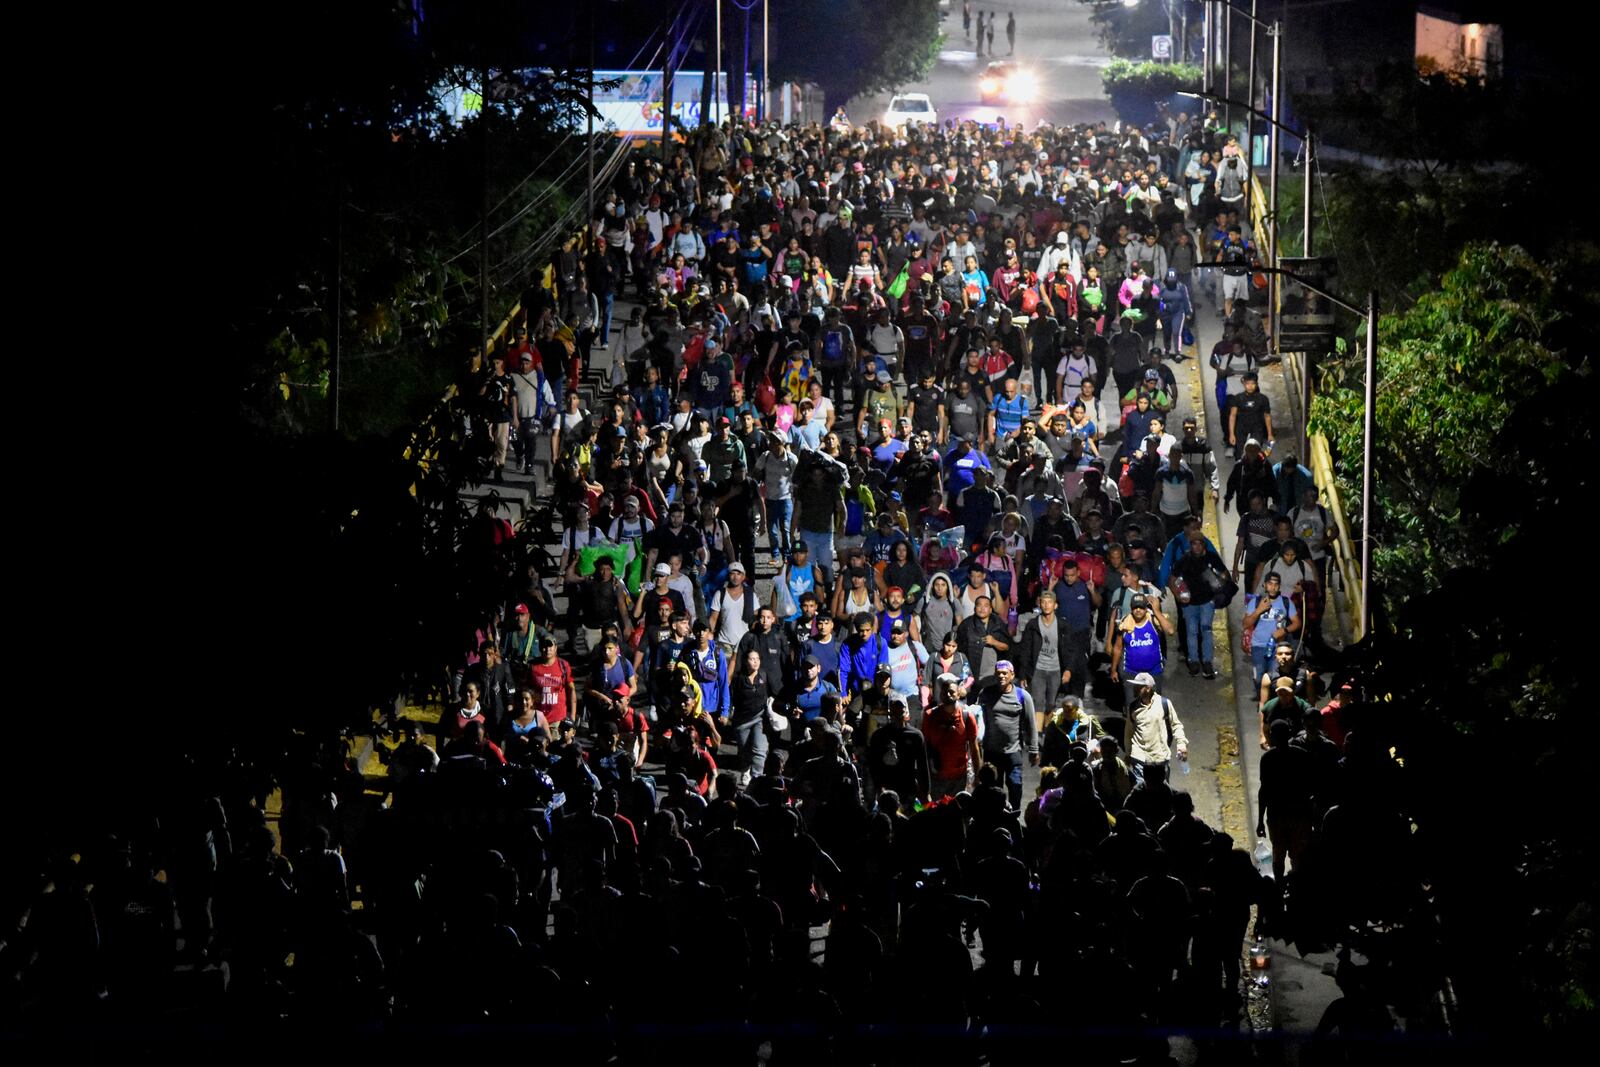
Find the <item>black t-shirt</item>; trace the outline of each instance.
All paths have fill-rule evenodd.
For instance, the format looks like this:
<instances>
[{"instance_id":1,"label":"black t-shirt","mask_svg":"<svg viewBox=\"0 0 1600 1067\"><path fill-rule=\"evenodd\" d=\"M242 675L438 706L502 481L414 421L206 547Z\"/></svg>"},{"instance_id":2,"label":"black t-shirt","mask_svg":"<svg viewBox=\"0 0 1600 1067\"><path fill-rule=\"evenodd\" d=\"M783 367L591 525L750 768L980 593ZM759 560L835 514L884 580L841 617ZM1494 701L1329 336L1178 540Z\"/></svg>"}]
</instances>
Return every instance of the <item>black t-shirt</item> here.
<instances>
[{"instance_id":1,"label":"black t-shirt","mask_svg":"<svg viewBox=\"0 0 1600 1067\"><path fill-rule=\"evenodd\" d=\"M907 358L911 360L930 358L938 335L938 320L925 312L921 316L905 315L899 323L905 338Z\"/></svg>"},{"instance_id":2,"label":"black t-shirt","mask_svg":"<svg viewBox=\"0 0 1600 1067\"><path fill-rule=\"evenodd\" d=\"M568 354L566 348L560 341L553 338L547 338L537 343L541 359L541 364L547 380L554 381L565 381L568 363Z\"/></svg>"},{"instance_id":3,"label":"black t-shirt","mask_svg":"<svg viewBox=\"0 0 1600 1067\"><path fill-rule=\"evenodd\" d=\"M1266 431L1266 417L1270 412L1270 400L1262 393L1258 391L1253 393L1243 392L1234 395L1231 399L1233 408L1238 412L1235 427L1235 432L1240 441L1251 436L1261 437Z\"/></svg>"},{"instance_id":4,"label":"black t-shirt","mask_svg":"<svg viewBox=\"0 0 1600 1067\"><path fill-rule=\"evenodd\" d=\"M976 370L972 370L963 363L962 367L957 373L954 384L958 384L962 380L968 381L972 387L972 394L980 399L985 395L985 391L991 387L991 381L988 374L981 366Z\"/></svg>"},{"instance_id":5,"label":"black t-shirt","mask_svg":"<svg viewBox=\"0 0 1600 1067\"><path fill-rule=\"evenodd\" d=\"M508 375L490 375L482 398L485 406L485 416L490 423L501 423L510 421L511 413L507 401L514 391L514 384Z\"/></svg>"},{"instance_id":6,"label":"black t-shirt","mask_svg":"<svg viewBox=\"0 0 1600 1067\"><path fill-rule=\"evenodd\" d=\"M913 418L914 428L920 431L937 432L939 424L939 416L940 408L944 401L944 391L936 386L932 388L925 388L919 385L912 388L908 395L908 401L915 405L915 413Z\"/></svg>"},{"instance_id":7,"label":"black t-shirt","mask_svg":"<svg viewBox=\"0 0 1600 1067\"><path fill-rule=\"evenodd\" d=\"M687 524L677 531L673 531L669 525L661 524L652 534L659 561L664 561L674 554L680 554L686 567L693 562L695 553L703 543L701 535L694 527Z\"/></svg>"}]
</instances>

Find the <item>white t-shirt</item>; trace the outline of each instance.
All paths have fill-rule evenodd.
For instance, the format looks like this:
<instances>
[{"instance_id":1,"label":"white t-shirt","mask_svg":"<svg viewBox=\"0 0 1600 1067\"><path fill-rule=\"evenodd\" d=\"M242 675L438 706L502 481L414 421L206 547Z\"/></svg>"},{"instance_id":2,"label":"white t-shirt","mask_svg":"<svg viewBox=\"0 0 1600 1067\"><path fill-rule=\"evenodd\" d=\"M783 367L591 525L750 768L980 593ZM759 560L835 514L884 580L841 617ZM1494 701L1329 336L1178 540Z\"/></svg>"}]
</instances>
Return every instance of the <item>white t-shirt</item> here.
<instances>
[{"instance_id":1,"label":"white t-shirt","mask_svg":"<svg viewBox=\"0 0 1600 1067\"><path fill-rule=\"evenodd\" d=\"M1289 514L1295 536L1307 543L1313 560L1320 560L1326 556L1326 551L1321 547L1328 523L1320 504L1307 509L1302 505L1293 509Z\"/></svg>"},{"instance_id":2,"label":"white t-shirt","mask_svg":"<svg viewBox=\"0 0 1600 1067\"><path fill-rule=\"evenodd\" d=\"M709 607L710 612L720 612L715 640L736 647L748 630L748 625L745 619L745 598L753 598L754 594L749 586L741 586L741 598L729 598L724 590L720 590L715 594ZM752 607L756 606L752 600Z\"/></svg>"}]
</instances>

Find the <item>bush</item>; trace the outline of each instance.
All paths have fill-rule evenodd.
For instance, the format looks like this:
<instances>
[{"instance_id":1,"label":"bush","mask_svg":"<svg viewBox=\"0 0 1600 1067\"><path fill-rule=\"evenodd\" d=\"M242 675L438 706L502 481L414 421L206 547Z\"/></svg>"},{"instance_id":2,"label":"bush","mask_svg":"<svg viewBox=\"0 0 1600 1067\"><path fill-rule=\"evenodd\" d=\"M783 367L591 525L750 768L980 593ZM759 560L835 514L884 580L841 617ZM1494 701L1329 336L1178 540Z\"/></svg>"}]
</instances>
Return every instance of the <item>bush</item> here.
<instances>
[{"instance_id":1,"label":"bush","mask_svg":"<svg viewBox=\"0 0 1600 1067\"><path fill-rule=\"evenodd\" d=\"M1120 117L1125 121L1135 123L1148 123L1158 118L1157 103L1170 103L1173 95L1180 91L1193 92L1200 90L1201 70L1195 65L1146 62L1135 63L1124 59L1113 59L1102 72L1103 87Z\"/></svg>"}]
</instances>

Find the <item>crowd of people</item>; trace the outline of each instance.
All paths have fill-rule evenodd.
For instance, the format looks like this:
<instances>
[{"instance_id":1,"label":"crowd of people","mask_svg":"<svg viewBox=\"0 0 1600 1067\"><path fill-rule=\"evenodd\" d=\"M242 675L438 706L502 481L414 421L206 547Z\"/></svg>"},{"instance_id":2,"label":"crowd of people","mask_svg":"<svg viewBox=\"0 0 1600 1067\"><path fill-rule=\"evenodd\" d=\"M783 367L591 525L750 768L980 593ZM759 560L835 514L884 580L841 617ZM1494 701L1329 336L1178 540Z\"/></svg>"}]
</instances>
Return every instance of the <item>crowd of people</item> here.
<instances>
[{"instance_id":1,"label":"crowd of people","mask_svg":"<svg viewBox=\"0 0 1600 1067\"><path fill-rule=\"evenodd\" d=\"M546 497L561 516L559 573L543 573L502 520L484 517L500 594L467 640L435 738L416 721L383 747L387 795L376 805L340 742L317 739L279 777L284 805L275 841L258 786L229 783L183 817L175 861L144 840L116 842L95 880L152 905L117 915L131 945L172 944L171 896L187 954L229 960L233 995L278 1011L326 1011L325 993L358 1018L415 1010L451 1023L570 1018L631 1023L719 1022L716 1040L753 1041L762 1021L804 1015L817 1025L773 1040L796 1058L828 1051L831 1033L877 1019L998 1033L1092 987L1120 991L1090 1008L1102 1033L1239 1018L1241 945L1254 907L1276 910L1278 886L1169 779L1190 756L1181 712L1163 692L1175 668L1214 680L1213 614L1245 590L1247 645L1261 690L1262 806L1279 878L1307 862L1313 820L1370 780L1335 696L1325 708L1305 657L1329 529L1306 468L1275 451L1270 410L1255 378L1265 336L1250 299L1236 141L1178 115L1158 129L947 127L900 129L727 124L660 159L629 162L588 231L568 243L529 288L515 332L465 391L492 476L550 458ZM1225 338L1211 355L1225 394L1225 440L1202 437L1166 361L1185 358L1202 298L1224 305ZM48 981L80 997L137 990L143 967L52 970ZM691 1003L618 980L641 961L714 980ZM1240 509L1232 552L1203 534L1203 499ZM604 350L614 370L607 389L586 400L580 374ZM615 328L612 305L632 285L641 307ZM811 963L811 929L827 923L824 963ZM55 885L81 884L90 873L63 860ZM1240 458L1222 487L1215 449Z\"/></svg>"}]
</instances>

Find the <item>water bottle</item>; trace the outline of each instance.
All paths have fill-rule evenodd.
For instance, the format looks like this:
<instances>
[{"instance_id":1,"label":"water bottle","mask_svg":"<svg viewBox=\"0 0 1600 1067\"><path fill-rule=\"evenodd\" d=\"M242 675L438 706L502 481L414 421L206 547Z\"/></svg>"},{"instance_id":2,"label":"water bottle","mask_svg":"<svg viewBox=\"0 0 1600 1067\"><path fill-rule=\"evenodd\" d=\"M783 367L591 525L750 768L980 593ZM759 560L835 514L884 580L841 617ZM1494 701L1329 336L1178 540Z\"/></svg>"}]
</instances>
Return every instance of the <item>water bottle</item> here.
<instances>
[{"instance_id":1,"label":"water bottle","mask_svg":"<svg viewBox=\"0 0 1600 1067\"><path fill-rule=\"evenodd\" d=\"M1261 873L1271 876L1273 872L1272 867L1272 849L1267 839L1263 838L1258 840L1253 854L1257 866Z\"/></svg>"},{"instance_id":2,"label":"water bottle","mask_svg":"<svg viewBox=\"0 0 1600 1067\"><path fill-rule=\"evenodd\" d=\"M1181 768L1181 772L1184 776L1188 776L1191 772L1190 761L1185 757L1180 758Z\"/></svg>"}]
</instances>

